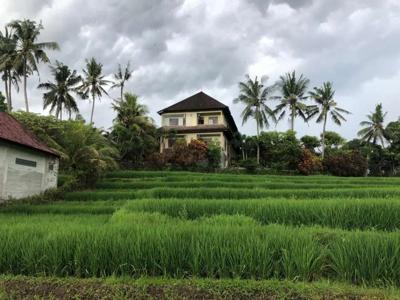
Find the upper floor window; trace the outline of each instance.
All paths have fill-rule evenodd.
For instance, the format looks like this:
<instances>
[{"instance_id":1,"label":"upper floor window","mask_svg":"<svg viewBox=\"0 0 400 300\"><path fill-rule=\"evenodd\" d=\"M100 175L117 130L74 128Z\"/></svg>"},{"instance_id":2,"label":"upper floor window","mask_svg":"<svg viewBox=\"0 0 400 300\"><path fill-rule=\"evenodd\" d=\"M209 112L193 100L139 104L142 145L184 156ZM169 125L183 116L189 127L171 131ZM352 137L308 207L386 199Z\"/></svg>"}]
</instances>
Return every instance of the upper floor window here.
<instances>
[{"instance_id":1,"label":"upper floor window","mask_svg":"<svg viewBox=\"0 0 400 300\"><path fill-rule=\"evenodd\" d=\"M205 116L199 115L198 116L198 123L197 121L198 125L204 125L205 122L204 117Z\"/></svg>"},{"instance_id":2,"label":"upper floor window","mask_svg":"<svg viewBox=\"0 0 400 300\"><path fill-rule=\"evenodd\" d=\"M208 119L208 124L211 125L217 125L218 123L218 117L216 116L210 116Z\"/></svg>"},{"instance_id":3,"label":"upper floor window","mask_svg":"<svg viewBox=\"0 0 400 300\"><path fill-rule=\"evenodd\" d=\"M179 124L179 118L169 118L169 126L178 126Z\"/></svg>"},{"instance_id":4,"label":"upper floor window","mask_svg":"<svg viewBox=\"0 0 400 300\"><path fill-rule=\"evenodd\" d=\"M176 115L170 115L165 117L165 125L168 126L185 126L186 121L185 119L185 115L183 114L180 114Z\"/></svg>"}]
</instances>

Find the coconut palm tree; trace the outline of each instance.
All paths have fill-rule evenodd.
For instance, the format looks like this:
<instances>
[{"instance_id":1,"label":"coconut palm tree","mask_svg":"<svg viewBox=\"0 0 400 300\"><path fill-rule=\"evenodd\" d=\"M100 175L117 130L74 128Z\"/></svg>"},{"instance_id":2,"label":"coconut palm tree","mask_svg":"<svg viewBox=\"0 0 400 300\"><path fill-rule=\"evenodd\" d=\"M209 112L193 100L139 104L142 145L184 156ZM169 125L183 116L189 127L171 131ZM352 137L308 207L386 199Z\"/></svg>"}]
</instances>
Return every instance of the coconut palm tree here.
<instances>
[{"instance_id":1,"label":"coconut palm tree","mask_svg":"<svg viewBox=\"0 0 400 300\"><path fill-rule=\"evenodd\" d=\"M42 62L47 63L50 61L45 51L47 49L58 50L60 46L55 42L37 42L41 31L44 27L41 23L37 24L35 21L29 20L19 20L11 22L7 25L13 32L13 38L16 42L16 55L13 63L15 69L22 69L24 95L26 110L29 113L29 106L27 92L27 76L36 71L39 75L38 67L38 63Z\"/></svg>"},{"instance_id":2,"label":"coconut palm tree","mask_svg":"<svg viewBox=\"0 0 400 300\"><path fill-rule=\"evenodd\" d=\"M16 41L13 37L11 31L6 27L3 34L0 30L0 70L3 74L1 78L4 82L5 86L5 94L7 101L8 110L11 111L12 109L12 86L14 86L18 92L19 88L20 76L21 70L16 70L13 65L16 55Z\"/></svg>"},{"instance_id":3,"label":"coconut palm tree","mask_svg":"<svg viewBox=\"0 0 400 300\"><path fill-rule=\"evenodd\" d=\"M314 87L314 90L309 92L310 97L316 102L316 105L310 106L309 109L309 119L317 115L317 123L323 123L322 138L322 150L321 154L323 160L326 146L325 142L326 124L327 126L328 114L333 121L333 122L340 126L346 120L343 114L350 114L350 112L337 106L337 103L334 99L335 92L331 82L324 82L322 87Z\"/></svg>"},{"instance_id":4,"label":"coconut palm tree","mask_svg":"<svg viewBox=\"0 0 400 300\"><path fill-rule=\"evenodd\" d=\"M77 93L77 85L81 82L82 78L78 75L76 71L71 71L68 66L56 61L55 66L50 66L51 73L54 77L54 82L47 81L49 82L39 84L38 88L46 90L48 91L43 95L44 103L43 105L45 109L50 106L50 111L51 113L55 111L56 118L62 120L62 110L65 109L69 114L70 119L72 112L78 113L79 111L77 104L72 94L73 92Z\"/></svg>"},{"instance_id":5,"label":"coconut palm tree","mask_svg":"<svg viewBox=\"0 0 400 300\"><path fill-rule=\"evenodd\" d=\"M127 81L131 78L133 71L130 67L130 63L129 61L124 70L122 70L121 66L119 63L117 73L114 74L115 82L111 87L112 88L120 88L120 97L121 101L123 99L124 91L124 86L126 82Z\"/></svg>"},{"instance_id":6,"label":"coconut palm tree","mask_svg":"<svg viewBox=\"0 0 400 300\"><path fill-rule=\"evenodd\" d=\"M360 125L364 127L358 133L362 140L374 144L372 145L377 145L378 139L383 147L385 143L385 135L384 120L388 112L383 113L382 108L382 104L380 103L375 106L375 111L367 115L367 121L360 122Z\"/></svg>"},{"instance_id":7,"label":"coconut palm tree","mask_svg":"<svg viewBox=\"0 0 400 300\"><path fill-rule=\"evenodd\" d=\"M243 103L245 107L241 114L243 124L248 121L249 118L253 118L256 122L257 134L257 162L259 165L260 159L260 152L259 141L260 129L266 127L268 128L270 124L270 119L276 122L275 114L273 110L268 106L267 101L271 100L270 96L273 90L273 86L268 87L264 87L262 81L259 81L257 77L253 80L247 75L245 80L247 81L239 82L240 95L234 101L234 103Z\"/></svg>"},{"instance_id":8,"label":"coconut palm tree","mask_svg":"<svg viewBox=\"0 0 400 300\"><path fill-rule=\"evenodd\" d=\"M147 116L148 110L146 106L139 103L137 95L130 93L125 93L123 99L116 100L113 104L113 108L117 115L113 122L113 127L110 134L111 138L115 143L120 152L121 159L122 161L136 164L142 162L146 154L149 154L154 151L157 144L156 135L156 128L152 119Z\"/></svg>"},{"instance_id":9,"label":"coconut palm tree","mask_svg":"<svg viewBox=\"0 0 400 300\"><path fill-rule=\"evenodd\" d=\"M109 85L110 81L104 79L104 75L102 73L102 69L103 65L95 60L95 58L91 58L90 60L86 59L86 69L82 69L85 76L83 80L82 84L79 89L83 98L86 99L91 95L92 107L90 121L91 124L93 124L93 119L95 104L96 97L101 98L103 94L108 95L103 86Z\"/></svg>"},{"instance_id":10,"label":"coconut palm tree","mask_svg":"<svg viewBox=\"0 0 400 300\"><path fill-rule=\"evenodd\" d=\"M309 83L309 79L305 78L302 73L297 79L295 71L291 72L293 73L288 73L280 77L278 85L282 96L276 97L280 102L275 109L274 113L279 113L278 120L281 120L288 112L290 115L290 129L294 132L295 118L299 115L303 120L307 122L308 106L304 102L308 98L306 94Z\"/></svg>"}]
</instances>

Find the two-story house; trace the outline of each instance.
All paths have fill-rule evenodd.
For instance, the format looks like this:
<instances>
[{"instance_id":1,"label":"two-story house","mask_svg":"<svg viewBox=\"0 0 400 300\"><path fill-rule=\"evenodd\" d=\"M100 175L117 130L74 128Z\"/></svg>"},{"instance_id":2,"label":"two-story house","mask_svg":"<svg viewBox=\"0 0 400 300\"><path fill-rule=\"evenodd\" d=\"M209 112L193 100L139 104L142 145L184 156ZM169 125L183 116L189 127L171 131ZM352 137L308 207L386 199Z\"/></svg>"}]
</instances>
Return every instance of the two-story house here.
<instances>
[{"instance_id":1,"label":"two-story house","mask_svg":"<svg viewBox=\"0 0 400 300\"><path fill-rule=\"evenodd\" d=\"M200 92L185 99L158 112L161 116L161 126L166 134L161 138L160 145L160 153L172 147L177 139L184 140L188 143L194 139L202 140L207 143L212 141L220 145L222 151L221 166L226 167L229 165L233 152L232 142L233 136L238 130L233 118L230 112L229 107L206 94L202 92Z\"/></svg>"}]
</instances>

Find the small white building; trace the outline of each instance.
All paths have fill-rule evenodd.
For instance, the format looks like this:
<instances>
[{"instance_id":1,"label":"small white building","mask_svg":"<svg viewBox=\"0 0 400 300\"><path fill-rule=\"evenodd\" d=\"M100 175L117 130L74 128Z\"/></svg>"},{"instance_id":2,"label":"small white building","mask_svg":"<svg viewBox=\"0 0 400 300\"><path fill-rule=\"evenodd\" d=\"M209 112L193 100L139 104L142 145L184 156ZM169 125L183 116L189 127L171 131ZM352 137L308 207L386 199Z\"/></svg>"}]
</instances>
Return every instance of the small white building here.
<instances>
[{"instance_id":1,"label":"small white building","mask_svg":"<svg viewBox=\"0 0 400 300\"><path fill-rule=\"evenodd\" d=\"M0 112L0 202L5 200L21 198L38 194L46 190L57 186L57 182L59 163L59 155L37 139L33 134L14 118L5 112Z\"/></svg>"}]
</instances>

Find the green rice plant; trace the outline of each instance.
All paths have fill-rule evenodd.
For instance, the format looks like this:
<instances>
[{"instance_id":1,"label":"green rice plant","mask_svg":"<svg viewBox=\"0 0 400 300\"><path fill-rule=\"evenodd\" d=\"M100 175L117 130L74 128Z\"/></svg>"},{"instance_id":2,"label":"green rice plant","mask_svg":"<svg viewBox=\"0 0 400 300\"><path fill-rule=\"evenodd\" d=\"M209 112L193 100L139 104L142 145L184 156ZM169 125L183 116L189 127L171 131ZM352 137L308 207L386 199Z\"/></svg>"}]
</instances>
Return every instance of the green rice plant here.
<instances>
[{"instance_id":1,"label":"green rice plant","mask_svg":"<svg viewBox=\"0 0 400 300\"><path fill-rule=\"evenodd\" d=\"M172 181L170 182L158 180L146 180L140 181L137 180L133 181L102 181L96 185L96 189L131 189L135 190L140 189L147 189L164 187L165 188L171 187L176 188L219 188L242 189L253 189L257 188L268 189L324 189L331 189L339 187L342 189L356 188L365 188L365 185L357 184L348 184L342 183L338 184L326 183L310 183L304 182L294 183L290 182L286 183L278 182L237 182L221 181L217 180L213 181ZM369 185L369 188L376 188L381 186L376 184L374 185Z\"/></svg>"},{"instance_id":2,"label":"green rice plant","mask_svg":"<svg viewBox=\"0 0 400 300\"><path fill-rule=\"evenodd\" d=\"M65 200L70 201L85 201L108 200L121 200L132 199L153 198L162 199L166 198L189 199L229 199L274 198L303 199L336 198L355 198L359 199L366 198L389 198L400 197L400 189L396 188L375 188L353 189L320 189L316 190L310 189L263 189L259 188L251 189L208 188L172 188L167 187L163 188L157 188L138 190L100 190L84 191L69 193L65 195Z\"/></svg>"},{"instance_id":3,"label":"green rice plant","mask_svg":"<svg viewBox=\"0 0 400 300\"><path fill-rule=\"evenodd\" d=\"M117 209L124 205L126 201L93 201L77 202L71 201L69 202L57 202L46 204L15 203L10 203L5 206L0 206L0 214L25 214L29 215L34 214L66 214L70 215L79 214L110 214L114 213Z\"/></svg>"},{"instance_id":4,"label":"green rice plant","mask_svg":"<svg viewBox=\"0 0 400 300\"><path fill-rule=\"evenodd\" d=\"M112 218L79 216L19 216L12 222L1 222L0 230L0 273L31 275L46 275L89 277L116 276L163 276L182 277L193 276L215 278L239 278L309 280L327 279L345 281L360 284L400 284L400 267L398 259L400 248L400 233L350 232L313 227L305 227L299 228L275 225L261 226L244 216L220 216L192 221L171 218L155 213L136 213L120 210Z\"/></svg>"},{"instance_id":5,"label":"green rice plant","mask_svg":"<svg viewBox=\"0 0 400 300\"><path fill-rule=\"evenodd\" d=\"M161 201L156 199L145 199L141 200L128 201L124 207L129 211L144 212L156 212L176 218L197 219L207 217L223 215L240 215L250 217L263 225L275 223L291 225L317 225L348 229L371 229L391 231L400 229L400 199L389 200L383 199L335 199L323 200L317 199L312 201L307 200L274 199L270 200L250 199L232 201L228 200L216 200L170 199L165 199Z\"/></svg>"}]
</instances>

